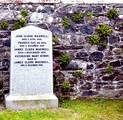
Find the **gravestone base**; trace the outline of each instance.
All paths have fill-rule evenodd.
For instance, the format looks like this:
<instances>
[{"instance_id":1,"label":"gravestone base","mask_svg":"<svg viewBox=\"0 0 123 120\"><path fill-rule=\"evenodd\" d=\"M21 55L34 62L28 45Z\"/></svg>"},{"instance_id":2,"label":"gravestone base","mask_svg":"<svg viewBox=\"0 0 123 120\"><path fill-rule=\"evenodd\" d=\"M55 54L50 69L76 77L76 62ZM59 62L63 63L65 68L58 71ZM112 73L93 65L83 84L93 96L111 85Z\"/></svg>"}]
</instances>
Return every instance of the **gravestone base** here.
<instances>
[{"instance_id":1,"label":"gravestone base","mask_svg":"<svg viewBox=\"0 0 123 120\"><path fill-rule=\"evenodd\" d=\"M54 108L58 108L58 100L56 96L52 94L53 95L49 94L44 95L46 94L42 95L38 95L26 96L10 96L12 95L5 96L5 104L6 108L14 110L24 110L37 109L41 109Z\"/></svg>"}]
</instances>

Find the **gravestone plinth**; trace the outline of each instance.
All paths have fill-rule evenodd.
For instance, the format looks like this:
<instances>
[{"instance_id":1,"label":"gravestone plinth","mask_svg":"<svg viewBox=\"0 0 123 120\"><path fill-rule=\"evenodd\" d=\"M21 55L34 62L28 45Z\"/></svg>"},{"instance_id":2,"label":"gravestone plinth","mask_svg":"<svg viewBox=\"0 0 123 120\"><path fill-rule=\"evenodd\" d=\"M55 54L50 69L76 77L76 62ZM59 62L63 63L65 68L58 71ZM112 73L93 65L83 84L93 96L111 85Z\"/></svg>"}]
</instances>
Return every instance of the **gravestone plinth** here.
<instances>
[{"instance_id":1,"label":"gravestone plinth","mask_svg":"<svg viewBox=\"0 0 123 120\"><path fill-rule=\"evenodd\" d=\"M28 26L11 32L11 56L10 77L10 93L5 99L6 107L12 109L17 110L30 109L51 108L57 108L58 106L58 101L57 97L53 94L53 68L52 47L52 34L50 31L46 30L33 26Z\"/></svg>"}]
</instances>

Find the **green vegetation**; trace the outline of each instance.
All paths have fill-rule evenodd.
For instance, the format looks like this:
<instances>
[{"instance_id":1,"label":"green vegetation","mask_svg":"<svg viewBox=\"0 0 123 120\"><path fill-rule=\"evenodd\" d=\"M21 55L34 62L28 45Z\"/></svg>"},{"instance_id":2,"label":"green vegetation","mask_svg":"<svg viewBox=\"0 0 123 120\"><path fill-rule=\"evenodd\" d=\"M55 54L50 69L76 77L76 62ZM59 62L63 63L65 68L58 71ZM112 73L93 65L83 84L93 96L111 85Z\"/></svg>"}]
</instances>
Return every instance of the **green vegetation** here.
<instances>
[{"instance_id":1,"label":"green vegetation","mask_svg":"<svg viewBox=\"0 0 123 120\"><path fill-rule=\"evenodd\" d=\"M113 73L113 68L110 64L106 69L106 72L109 74Z\"/></svg>"},{"instance_id":2,"label":"green vegetation","mask_svg":"<svg viewBox=\"0 0 123 120\"><path fill-rule=\"evenodd\" d=\"M87 14L87 18L90 20L92 20L93 16L94 16L93 13L94 12L88 12Z\"/></svg>"},{"instance_id":3,"label":"green vegetation","mask_svg":"<svg viewBox=\"0 0 123 120\"><path fill-rule=\"evenodd\" d=\"M117 9L114 8L112 9L107 12L107 16L110 20L113 19L117 18L119 15Z\"/></svg>"},{"instance_id":4,"label":"green vegetation","mask_svg":"<svg viewBox=\"0 0 123 120\"><path fill-rule=\"evenodd\" d=\"M70 84L69 81L65 80L62 85L62 88L65 89L65 90L70 88Z\"/></svg>"},{"instance_id":5,"label":"green vegetation","mask_svg":"<svg viewBox=\"0 0 123 120\"><path fill-rule=\"evenodd\" d=\"M60 64L65 67L67 65L68 65L71 59L71 56L69 54L65 53L61 55L63 56L60 57Z\"/></svg>"},{"instance_id":6,"label":"green vegetation","mask_svg":"<svg viewBox=\"0 0 123 120\"><path fill-rule=\"evenodd\" d=\"M88 40L90 44L94 45L98 45L100 42L100 37L97 35L93 35L91 36L90 36Z\"/></svg>"},{"instance_id":7,"label":"green vegetation","mask_svg":"<svg viewBox=\"0 0 123 120\"><path fill-rule=\"evenodd\" d=\"M63 19L63 23L62 23L64 28L67 29L69 29L71 25L70 24L69 20L66 15L65 17L64 15Z\"/></svg>"},{"instance_id":8,"label":"green vegetation","mask_svg":"<svg viewBox=\"0 0 123 120\"><path fill-rule=\"evenodd\" d=\"M25 26L28 22L27 18L26 18L28 15L28 10L26 9L22 9L20 15L21 13L22 17L19 21L14 23L12 27L12 31L13 30L19 29Z\"/></svg>"},{"instance_id":9,"label":"green vegetation","mask_svg":"<svg viewBox=\"0 0 123 120\"><path fill-rule=\"evenodd\" d=\"M123 22L119 22L114 25L119 28L123 28Z\"/></svg>"},{"instance_id":10,"label":"green vegetation","mask_svg":"<svg viewBox=\"0 0 123 120\"><path fill-rule=\"evenodd\" d=\"M19 22L15 22L12 27L13 30L20 29L21 27L21 26Z\"/></svg>"},{"instance_id":11,"label":"green vegetation","mask_svg":"<svg viewBox=\"0 0 123 120\"><path fill-rule=\"evenodd\" d=\"M0 112L0 120L123 120L123 100L113 100L95 99L90 100L84 99L86 100L76 100L68 101L70 100L65 101L61 104L61 108L56 109L40 110L30 110L20 111L16 112L16 111L5 110Z\"/></svg>"},{"instance_id":12,"label":"green vegetation","mask_svg":"<svg viewBox=\"0 0 123 120\"><path fill-rule=\"evenodd\" d=\"M52 38L54 43L57 44L59 43L59 37L57 36L53 36Z\"/></svg>"},{"instance_id":13,"label":"green vegetation","mask_svg":"<svg viewBox=\"0 0 123 120\"><path fill-rule=\"evenodd\" d=\"M0 25L0 29L5 30L7 29L9 25L7 21L2 21Z\"/></svg>"},{"instance_id":14,"label":"green vegetation","mask_svg":"<svg viewBox=\"0 0 123 120\"><path fill-rule=\"evenodd\" d=\"M83 13L79 12L75 13L72 15L72 21L76 23L80 23L82 20L84 16Z\"/></svg>"},{"instance_id":15,"label":"green vegetation","mask_svg":"<svg viewBox=\"0 0 123 120\"><path fill-rule=\"evenodd\" d=\"M23 9L21 10L21 14L23 17L27 17L28 15L28 10L27 9Z\"/></svg>"},{"instance_id":16,"label":"green vegetation","mask_svg":"<svg viewBox=\"0 0 123 120\"><path fill-rule=\"evenodd\" d=\"M106 24L103 24L99 25L99 26L96 30L97 34L102 37L106 37L111 35L112 31L113 33L112 28L108 25Z\"/></svg>"},{"instance_id":17,"label":"green vegetation","mask_svg":"<svg viewBox=\"0 0 123 120\"><path fill-rule=\"evenodd\" d=\"M102 40L101 41L101 37L95 34L96 35L89 36L89 38L87 39L89 43L93 45L98 45L102 47L100 48L106 49L107 47L107 43Z\"/></svg>"},{"instance_id":18,"label":"green vegetation","mask_svg":"<svg viewBox=\"0 0 123 120\"><path fill-rule=\"evenodd\" d=\"M73 73L73 76L77 78L81 78L83 75L83 70L77 70L77 71Z\"/></svg>"},{"instance_id":19,"label":"green vegetation","mask_svg":"<svg viewBox=\"0 0 123 120\"><path fill-rule=\"evenodd\" d=\"M22 28L23 27L27 24L27 19L20 19L19 22Z\"/></svg>"},{"instance_id":20,"label":"green vegetation","mask_svg":"<svg viewBox=\"0 0 123 120\"><path fill-rule=\"evenodd\" d=\"M106 49L107 47L107 43L102 41L101 41L99 45Z\"/></svg>"},{"instance_id":21,"label":"green vegetation","mask_svg":"<svg viewBox=\"0 0 123 120\"><path fill-rule=\"evenodd\" d=\"M27 19L23 19L25 18L21 19L17 22L14 23L12 27L13 30L19 29L23 27L27 24Z\"/></svg>"}]
</instances>

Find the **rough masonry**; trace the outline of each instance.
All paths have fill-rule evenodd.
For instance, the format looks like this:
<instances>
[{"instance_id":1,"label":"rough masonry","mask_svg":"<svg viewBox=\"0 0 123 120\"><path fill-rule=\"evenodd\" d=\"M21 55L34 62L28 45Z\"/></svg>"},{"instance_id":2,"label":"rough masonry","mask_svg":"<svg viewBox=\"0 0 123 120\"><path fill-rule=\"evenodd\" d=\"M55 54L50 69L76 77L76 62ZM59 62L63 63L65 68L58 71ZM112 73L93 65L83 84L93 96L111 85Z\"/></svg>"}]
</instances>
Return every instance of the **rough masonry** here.
<instances>
[{"instance_id":1,"label":"rough masonry","mask_svg":"<svg viewBox=\"0 0 123 120\"><path fill-rule=\"evenodd\" d=\"M123 23L123 18L118 18L111 21L106 15L107 11L114 7L118 9L120 14L123 15L123 4L117 5L119 4L94 4L87 5L85 4L71 4L69 5L61 3L57 4L33 4L0 4L0 24L4 20L8 22L9 26L6 30L1 29L0 32L0 95L2 100L3 96L9 92L10 63L10 52L11 42L10 37L13 24L24 18L21 14L21 9L26 9L29 15L25 17L28 21L27 25L33 24L35 26L52 31L53 35L53 53L54 61L53 65L54 71L54 91L59 98L71 98L71 99L87 97L94 97L119 98L123 98L123 27L117 23ZM108 24L113 30L112 34L108 37L104 37L103 40L105 44L101 45L93 45L88 42L87 38L92 35L96 33L96 28L103 23ZM71 15L77 12L82 12L84 16L80 23L74 23L71 19ZM65 66L61 64L61 57L64 53L70 56L70 60L68 62ZM66 15L70 24L69 28L67 30L63 25L63 19ZM91 21L86 17L88 11L93 12L93 18Z\"/></svg>"}]
</instances>

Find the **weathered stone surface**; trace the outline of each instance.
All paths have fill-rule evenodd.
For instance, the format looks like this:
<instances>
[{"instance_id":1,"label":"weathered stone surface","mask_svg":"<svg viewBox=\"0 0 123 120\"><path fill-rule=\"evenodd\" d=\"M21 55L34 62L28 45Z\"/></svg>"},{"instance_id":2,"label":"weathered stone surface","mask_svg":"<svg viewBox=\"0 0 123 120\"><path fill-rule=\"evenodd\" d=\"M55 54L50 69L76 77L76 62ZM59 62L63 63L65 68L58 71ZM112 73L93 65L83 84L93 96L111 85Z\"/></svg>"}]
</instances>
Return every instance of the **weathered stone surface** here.
<instances>
[{"instance_id":1,"label":"weathered stone surface","mask_svg":"<svg viewBox=\"0 0 123 120\"><path fill-rule=\"evenodd\" d=\"M103 89L107 90L114 89L116 87L109 85L108 86L104 86Z\"/></svg>"},{"instance_id":2,"label":"weathered stone surface","mask_svg":"<svg viewBox=\"0 0 123 120\"><path fill-rule=\"evenodd\" d=\"M83 58L88 57L88 56L87 52L83 52L81 51L77 53L76 56L78 58Z\"/></svg>"},{"instance_id":3,"label":"weathered stone surface","mask_svg":"<svg viewBox=\"0 0 123 120\"><path fill-rule=\"evenodd\" d=\"M63 73L59 71L58 72L54 72L54 79L57 84L62 84L65 79L65 77Z\"/></svg>"},{"instance_id":4,"label":"weathered stone surface","mask_svg":"<svg viewBox=\"0 0 123 120\"><path fill-rule=\"evenodd\" d=\"M80 31L84 34L92 34L93 32L93 27L89 25L83 25L80 29Z\"/></svg>"},{"instance_id":5,"label":"weathered stone surface","mask_svg":"<svg viewBox=\"0 0 123 120\"><path fill-rule=\"evenodd\" d=\"M4 81L0 80L0 89L3 89L3 82Z\"/></svg>"},{"instance_id":6,"label":"weathered stone surface","mask_svg":"<svg viewBox=\"0 0 123 120\"><path fill-rule=\"evenodd\" d=\"M103 76L102 80L103 79L105 81L112 81L115 77L115 75L111 74L113 75L109 75Z\"/></svg>"},{"instance_id":7,"label":"weathered stone surface","mask_svg":"<svg viewBox=\"0 0 123 120\"><path fill-rule=\"evenodd\" d=\"M60 70L61 68L59 64L55 62L53 62L53 70L55 71L56 70Z\"/></svg>"},{"instance_id":8,"label":"weathered stone surface","mask_svg":"<svg viewBox=\"0 0 123 120\"><path fill-rule=\"evenodd\" d=\"M46 0L48 1L40 0L1 0L0 3L15 3L13 4L17 3L16 4L29 3L59 3L61 1L59 0ZM24 5L24 7L25 7L25 6Z\"/></svg>"},{"instance_id":9,"label":"weathered stone surface","mask_svg":"<svg viewBox=\"0 0 123 120\"><path fill-rule=\"evenodd\" d=\"M100 45L98 47L99 52L100 51L104 51L106 48L106 46Z\"/></svg>"},{"instance_id":10,"label":"weathered stone surface","mask_svg":"<svg viewBox=\"0 0 123 120\"><path fill-rule=\"evenodd\" d=\"M96 6L92 8L93 11L95 15L99 15L100 12L101 14L102 10L102 6Z\"/></svg>"},{"instance_id":11,"label":"weathered stone surface","mask_svg":"<svg viewBox=\"0 0 123 120\"><path fill-rule=\"evenodd\" d=\"M61 35L63 33L61 29L58 27L52 27L51 32L52 30L53 35Z\"/></svg>"},{"instance_id":12,"label":"weathered stone surface","mask_svg":"<svg viewBox=\"0 0 123 120\"><path fill-rule=\"evenodd\" d=\"M91 55L89 57L90 60L93 61L101 61L103 58L103 53L101 52L95 52L91 53Z\"/></svg>"},{"instance_id":13,"label":"weathered stone surface","mask_svg":"<svg viewBox=\"0 0 123 120\"><path fill-rule=\"evenodd\" d=\"M43 24L38 24L38 28L39 26L40 28L48 30L48 28L47 24L45 24L41 23Z\"/></svg>"},{"instance_id":14,"label":"weathered stone surface","mask_svg":"<svg viewBox=\"0 0 123 120\"><path fill-rule=\"evenodd\" d=\"M89 90L91 91L83 91L83 92L82 96L85 97L98 95L98 92L96 91Z\"/></svg>"},{"instance_id":15,"label":"weathered stone surface","mask_svg":"<svg viewBox=\"0 0 123 120\"><path fill-rule=\"evenodd\" d=\"M58 57L62 55L63 52L57 49L54 49L53 51L53 55L54 57Z\"/></svg>"},{"instance_id":16,"label":"weathered stone surface","mask_svg":"<svg viewBox=\"0 0 123 120\"><path fill-rule=\"evenodd\" d=\"M72 61L74 60L70 61L71 62L67 65L66 69L73 70L75 70L79 68L77 63L75 62L77 61Z\"/></svg>"},{"instance_id":17,"label":"weathered stone surface","mask_svg":"<svg viewBox=\"0 0 123 120\"><path fill-rule=\"evenodd\" d=\"M121 48L113 48L112 50L117 56L117 54L121 54L123 51Z\"/></svg>"},{"instance_id":18,"label":"weathered stone surface","mask_svg":"<svg viewBox=\"0 0 123 120\"><path fill-rule=\"evenodd\" d=\"M82 86L82 89L85 90L90 90L92 88L92 84L88 82Z\"/></svg>"},{"instance_id":19,"label":"weathered stone surface","mask_svg":"<svg viewBox=\"0 0 123 120\"><path fill-rule=\"evenodd\" d=\"M10 47L11 44L9 38L8 40L4 40L3 43L4 46Z\"/></svg>"},{"instance_id":20,"label":"weathered stone surface","mask_svg":"<svg viewBox=\"0 0 123 120\"><path fill-rule=\"evenodd\" d=\"M117 75L115 79L117 81L123 80L123 75Z\"/></svg>"},{"instance_id":21,"label":"weathered stone surface","mask_svg":"<svg viewBox=\"0 0 123 120\"><path fill-rule=\"evenodd\" d=\"M70 83L71 87L67 96L76 97L74 98L86 96L92 97L96 95L103 97L108 97L121 98L123 95L122 87L123 73L123 52L122 54L123 48L123 28L121 25L117 25L118 23L122 23L123 21L122 19L110 20L107 18L106 14L109 9L112 9L112 6L118 6L116 5L85 5L81 4L67 5L59 3L60 4L8 4L0 5L1 22L6 19L9 25L8 30L4 30L0 29L0 77L1 75L0 82L4 84L0 86L0 90L4 92L0 94L9 93L9 87L10 51L11 42L10 38L11 36L10 32L14 23L18 22L22 17L20 14L22 9L27 9L29 16L25 17L28 21L28 25L34 25L44 29L50 30L53 34L59 38L58 44L53 44L53 54L54 62L53 66L54 72L54 86L55 84L54 91L58 97L63 97L64 94L62 92L62 88L63 82L67 79ZM103 24L103 23L111 26L113 30L113 34L108 37L101 37L100 43L96 45L89 44L86 38L94 34L97 34L95 30L99 24ZM71 61L69 65L64 67L66 69L61 68L59 64L60 62L60 58L63 53L67 53L71 55ZM82 12L84 16L81 22L76 24L72 20L72 15L76 12ZM68 29L64 29L63 22L63 17L67 15L71 27ZM82 70L84 75L80 78L73 77L73 73L78 70ZM86 15L89 10L95 13L91 20L88 19ZM109 74L105 71L109 65L113 66L113 74ZM98 91L93 91L92 89L96 90ZM120 7L123 8L122 4ZM89 81L90 87L88 84ZM114 85L115 91L113 88Z\"/></svg>"},{"instance_id":22,"label":"weathered stone surface","mask_svg":"<svg viewBox=\"0 0 123 120\"><path fill-rule=\"evenodd\" d=\"M123 87L123 83L120 83L119 86L118 84L116 88L118 89L122 89Z\"/></svg>"},{"instance_id":23,"label":"weathered stone surface","mask_svg":"<svg viewBox=\"0 0 123 120\"><path fill-rule=\"evenodd\" d=\"M109 38L109 43L112 44L113 44L120 41L119 37L118 36L114 36L112 34Z\"/></svg>"},{"instance_id":24,"label":"weathered stone surface","mask_svg":"<svg viewBox=\"0 0 123 120\"><path fill-rule=\"evenodd\" d=\"M93 69L94 67L94 65L92 64L87 64L87 69Z\"/></svg>"},{"instance_id":25,"label":"weathered stone surface","mask_svg":"<svg viewBox=\"0 0 123 120\"><path fill-rule=\"evenodd\" d=\"M10 60L6 59L3 59L2 63L2 67L3 66L7 68L11 67L10 66Z\"/></svg>"},{"instance_id":26,"label":"weathered stone surface","mask_svg":"<svg viewBox=\"0 0 123 120\"><path fill-rule=\"evenodd\" d=\"M103 95L103 97L114 98L120 98L121 95L122 97L121 93L120 95L118 89L117 91L115 90L101 90L100 92L99 90L99 94L101 98Z\"/></svg>"},{"instance_id":27,"label":"weathered stone surface","mask_svg":"<svg viewBox=\"0 0 123 120\"><path fill-rule=\"evenodd\" d=\"M69 80L70 84L74 84L73 85L77 83L78 79L77 81L77 78L73 77L75 78L70 78Z\"/></svg>"},{"instance_id":28,"label":"weathered stone surface","mask_svg":"<svg viewBox=\"0 0 123 120\"><path fill-rule=\"evenodd\" d=\"M113 61L115 62L111 62L110 65L114 67L120 67L121 65L120 61Z\"/></svg>"},{"instance_id":29,"label":"weathered stone surface","mask_svg":"<svg viewBox=\"0 0 123 120\"><path fill-rule=\"evenodd\" d=\"M101 23L105 22L103 23L108 24L110 23L110 21L107 17L103 16L99 16L97 19L97 22L101 24Z\"/></svg>"},{"instance_id":30,"label":"weathered stone surface","mask_svg":"<svg viewBox=\"0 0 123 120\"><path fill-rule=\"evenodd\" d=\"M94 78L93 75L84 75L83 78L84 80L89 81L93 81Z\"/></svg>"},{"instance_id":31,"label":"weathered stone surface","mask_svg":"<svg viewBox=\"0 0 123 120\"><path fill-rule=\"evenodd\" d=\"M97 68L103 68L107 67L107 63L105 62L101 62L103 63L98 63L97 66Z\"/></svg>"},{"instance_id":32,"label":"weathered stone surface","mask_svg":"<svg viewBox=\"0 0 123 120\"><path fill-rule=\"evenodd\" d=\"M9 35L10 37L10 31L0 31L0 38L8 38Z\"/></svg>"},{"instance_id":33,"label":"weathered stone surface","mask_svg":"<svg viewBox=\"0 0 123 120\"><path fill-rule=\"evenodd\" d=\"M101 89L101 85L97 84L95 84L97 85L93 88L99 91Z\"/></svg>"}]
</instances>

